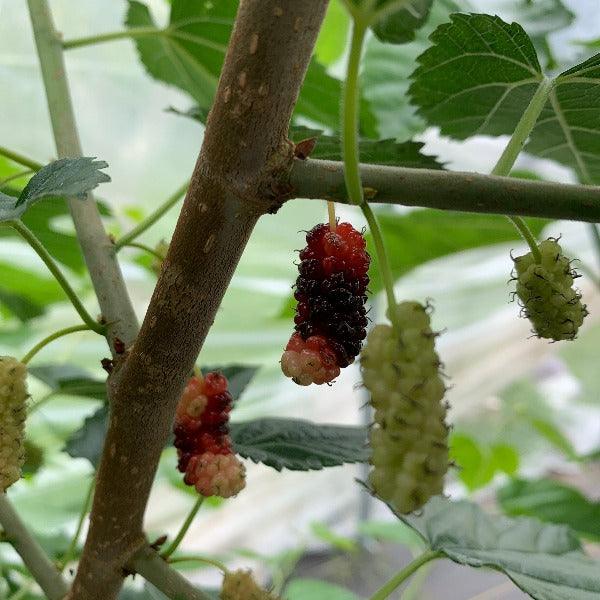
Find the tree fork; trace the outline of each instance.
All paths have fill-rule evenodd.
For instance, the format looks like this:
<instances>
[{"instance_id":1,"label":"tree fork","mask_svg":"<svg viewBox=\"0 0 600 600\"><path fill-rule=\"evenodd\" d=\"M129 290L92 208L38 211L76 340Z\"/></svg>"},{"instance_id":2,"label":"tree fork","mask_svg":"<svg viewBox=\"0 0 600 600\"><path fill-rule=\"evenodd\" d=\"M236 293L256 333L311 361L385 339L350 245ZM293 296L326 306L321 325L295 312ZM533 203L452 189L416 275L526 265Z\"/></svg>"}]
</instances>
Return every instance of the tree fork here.
<instances>
[{"instance_id":1,"label":"tree fork","mask_svg":"<svg viewBox=\"0 0 600 600\"><path fill-rule=\"evenodd\" d=\"M116 598L124 577L123 568L145 543L142 526L145 509L157 465L171 426L176 404L256 221L263 214L277 210L286 191L283 181L292 161L293 148L285 135L327 5L327 0L241 0L201 150L166 259L139 335L127 358L117 365L109 381L111 416L99 469L89 533L69 600L110 600Z\"/></svg>"}]
</instances>

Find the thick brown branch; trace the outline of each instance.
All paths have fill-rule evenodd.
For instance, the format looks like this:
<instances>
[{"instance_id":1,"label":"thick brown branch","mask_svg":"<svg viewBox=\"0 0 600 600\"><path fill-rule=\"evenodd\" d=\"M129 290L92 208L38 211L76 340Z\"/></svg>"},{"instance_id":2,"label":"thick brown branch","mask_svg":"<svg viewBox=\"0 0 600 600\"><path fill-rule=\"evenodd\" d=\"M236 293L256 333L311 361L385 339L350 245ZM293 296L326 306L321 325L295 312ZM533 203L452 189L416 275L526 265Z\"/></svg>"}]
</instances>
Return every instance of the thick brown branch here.
<instances>
[{"instance_id":1,"label":"thick brown branch","mask_svg":"<svg viewBox=\"0 0 600 600\"><path fill-rule=\"evenodd\" d=\"M175 406L254 225L262 214L276 209L280 201L279 180L291 163L292 149L285 138L289 121L327 4L326 0L242 0L207 128L202 150L196 165L171 246L138 339L124 364L118 366L110 380L111 418L100 467L88 538L70 599L107 600L115 599L123 578L122 569L144 542L142 528L144 511L160 455L171 427Z\"/></svg>"},{"instance_id":2,"label":"thick brown branch","mask_svg":"<svg viewBox=\"0 0 600 600\"><path fill-rule=\"evenodd\" d=\"M408 168L365 164L360 166L363 187L370 189L372 202L426 207L446 210L528 216L595 222L600 222L600 187L535 181L462 172ZM300 198L333 199L347 203L342 162L309 159L304 161L296 160L290 175L290 183L293 189L293 195Z\"/></svg>"}]
</instances>

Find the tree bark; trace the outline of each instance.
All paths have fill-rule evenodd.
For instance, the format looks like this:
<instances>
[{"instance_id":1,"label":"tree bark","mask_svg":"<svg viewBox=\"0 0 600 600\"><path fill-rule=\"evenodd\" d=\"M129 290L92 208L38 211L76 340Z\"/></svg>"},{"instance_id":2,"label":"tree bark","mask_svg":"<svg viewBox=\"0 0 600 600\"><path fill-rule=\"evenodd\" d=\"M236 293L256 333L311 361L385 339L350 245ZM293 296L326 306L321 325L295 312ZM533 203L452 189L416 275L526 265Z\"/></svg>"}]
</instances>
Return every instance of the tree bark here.
<instances>
[{"instance_id":1,"label":"tree bark","mask_svg":"<svg viewBox=\"0 0 600 600\"><path fill-rule=\"evenodd\" d=\"M286 137L289 122L327 5L327 0L241 0L211 115L208 119L204 141L170 247L139 336L125 360L117 364L109 381L111 416L100 466L88 537L69 599L74 600L113 600L122 585L123 567L144 544L143 516L159 458L171 428L175 407L243 250L259 216L278 209L284 190L280 188L292 161L293 149Z\"/></svg>"}]
</instances>

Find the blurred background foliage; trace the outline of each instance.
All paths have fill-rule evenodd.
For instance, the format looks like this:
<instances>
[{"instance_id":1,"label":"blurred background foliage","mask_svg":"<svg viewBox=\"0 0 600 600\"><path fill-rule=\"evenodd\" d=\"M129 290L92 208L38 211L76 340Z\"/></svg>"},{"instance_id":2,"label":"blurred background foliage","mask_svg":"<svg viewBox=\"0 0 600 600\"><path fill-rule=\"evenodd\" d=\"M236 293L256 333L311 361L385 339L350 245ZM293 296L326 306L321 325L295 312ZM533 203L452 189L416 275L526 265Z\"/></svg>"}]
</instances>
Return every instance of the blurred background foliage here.
<instances>
[{"instance_id":1,"label":"blurred background foliage","mask_svg":"<svg viewBox=\"0 0 600 600\"><path fill-rule=\"evenodd\" d=\"M435 327L444 331L439 348L452 384L453 457L458 464L447 485L451 496L470 496L510 515L525 514L570 525L590 544L600 537L600 382L597 360L600 332L597 275L600 258L584 225L531 219L530 225L541 235L561 235L567 253L580 259L585 274L580 284L592 313L576 342L551 345L529 338L528 323L518 319L518 307L510 301L510 252L525 248L508 222L500 217L381 207L379 214L401 298L433 299ZM97 190L107 229L118 236L137 224L188 179L202 140L203 126L168 109L203 111L210 104L228 32L205 30L213 49L180 46L196 73L205 73L207 79L176 78L177 66L166 67L161 48L140 37L67 51L67 65L84 151L109 162L112 181ZM352 563L368 549L384 557L363 584L368 589L419 544L402 523L393 522L384 507L372 503L352 480L365 475L362 467L344 466L327 472L278 474L264 466L249 465L249 487L238 499L205 507L183 545L184 552L211 552L235 562L257 565L292 600L357 598L335 584L354 585ZM302 232L325 218L324 202L289 201L276 216L262 218L245 252L198 362L202 365L249 365L258 368L240 389L233 418L240 421L257 416L296 416L329 423L362 424L366 419L358 369L349 368L333 388L300 389L280 375L278 360L291 328L290 287L295 278L295 250L304 245ZM600 28L595 0L460 0L437 0L429 20L412 42L398 47L369 38L363 64L362 134L367 136L421 141L424 165L489 172L507 139L476 137L464 142L451 141L429 127L410 105L405 94L416 57L428 46L427 36L455 10L482 11L520 22L534 40L543 64L550 70L563 68L598 51ZM32 399L27 476L11 490L11 498L48 550L58 558L66 550L90 484L92 467L81 450L100 444L103 428L94 415L105 401L100 360L107 352L102 340L90 333L79 333L56 342L33 359L30 381ZM0 78L3 84L0 144L45 163L54 153L42 85L25 3L3 2L0 12ZM33 252L6 229L0 229L0 354L22 355L44 335L75 322L75 313ZM342 69L350 22L338 0L332 0L294 123L336 134ZM66 40L155 22L161 26L169 23L169 2L100 2L52 0L55 19ZM37 204L24 218L57 260L94 315L98 310L63 200ZM149 532L174 532L194 500L188 488L181 484L172 450L165 450L147 517ZM135 307L141 320L156 280L149 255L128 247L119 255ZM523 155L514 175L574 182L573 172L557 164ZM31 176L20 166L0 156L0 185L5 193L17 195ZM2 543L0 595L19 586L21 565L7 545ZM171 236L179 204L140 239L152 247ZM193 563L180 563L194 579L214 587L218 579ZM379 273L373 265L372 319L381 318ZM435 598L435 576L418 592L423 576L414 582L413 598ZM362 227L362 215L351 207L339 207L340 216ZM488 580L473 584L474 591L493 585ZM144 598L161 598L156 590L146 589ZM226 16L236 2L221 3ZM457 590L452 598L466 598L464 590Z\"/></svg>"}]
</instances>

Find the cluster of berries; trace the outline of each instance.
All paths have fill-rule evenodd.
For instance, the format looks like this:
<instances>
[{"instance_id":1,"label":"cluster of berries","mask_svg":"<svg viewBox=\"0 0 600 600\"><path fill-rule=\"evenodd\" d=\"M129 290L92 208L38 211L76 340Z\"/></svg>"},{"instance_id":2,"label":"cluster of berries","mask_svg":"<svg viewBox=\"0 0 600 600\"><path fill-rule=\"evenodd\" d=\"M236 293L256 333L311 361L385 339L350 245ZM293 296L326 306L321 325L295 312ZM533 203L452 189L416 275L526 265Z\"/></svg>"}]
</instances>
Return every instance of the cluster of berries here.
<instances>
[{"instance_id":1,"label":"cluster of berries","mask_svg":"<svg viewBox=\"0 0 600 600\"><path fill-rule=\"evenodd\" d=\"M581 295L573 287L574 279L579 276L571 266L571 261L563 254L561 246L553 238L541 242L538 246L541 256L541 262L537 262L531 252L527 254L513 259L516 273L516 292L522 307L522 314L531 321L535 333L540 337L555 340L574 340L588 312L585 305L581 303Z\"/></svg>"},{"instance_id":2,"label":"cluster of berries","mask_svg":"<svg viewBox=\"0 0 600 600\"><path fill-rule=\"evenodd\" d=\"M443 400L446 387L440 376L440 361L435 349L435 334L431 329L429 316L425 308L417 302L404 302L393 308L392 320L396 327L385 324L376 325L370 332L361 355L361 362L364 385L370 392L375 422L370 430L371 462L373 468L368 479L374 492L400 513L410 513L422 507L430 497L442 493L444 478L449 466L448 427L445 423L447 407Z\"/></svg>"},{"instance_id":3,"label":"cluster of berries","mask_svg":"<svg viewBox=\"0 0 600 600\"><path fill-rule=\"evenodd\" d=\"M260 587L254 580L250 571L240 570L225 573L222 589L220 595L220 600L280 600L279 598Z\"/></svg>"},{"instance_id":4,"label":"cluster of berries","mask_svg":"<svg viewBox=\"0 0 600 600\"><path fill-rule=\"evenodd\" d=\"M174 428L175 439L174 444L178 451L178 470L185 474L184 480L187 485L193 485L202 496L219 496L225 498L237 495L245 486L245 467L233 452L228 423L233 401L229 392L227 379L221 373L211 372L202 378L194 376L189 381L177 406Z\"/></svg>"},{"instance_id":5,"label":"cluster of berries","mask_svg":"<svg viewBox=\"0 0 600 600\"><path fill-rule=\"evenodd\" d=\"M291 337L282 356L281 363L283 373L301 385L330 383L339 374L341 369L351 364L360 351L366 332L367 320L365 307L370 259L365 249L366 243L363 235L349 224L344 222L332 229L329 224L318 224L306 234L307 245L300 253L299 275L296 282L294 297L297 301L295 320L295 332Z\"/></svg>"},{"instance_id":6,"label":"cluster of berries","mask_svg":"<svg viewBox=\"0 0 600 600\"><path fill-rule=\"evenodd\" d=\"M20 479L21 475L21 470L25 461L24 433L26 414L26 406L28 397L26 385L26 366L13 357L7 356L0 356L0 493L4 492L7 488Z\"/></svg>"}]
</instances>

